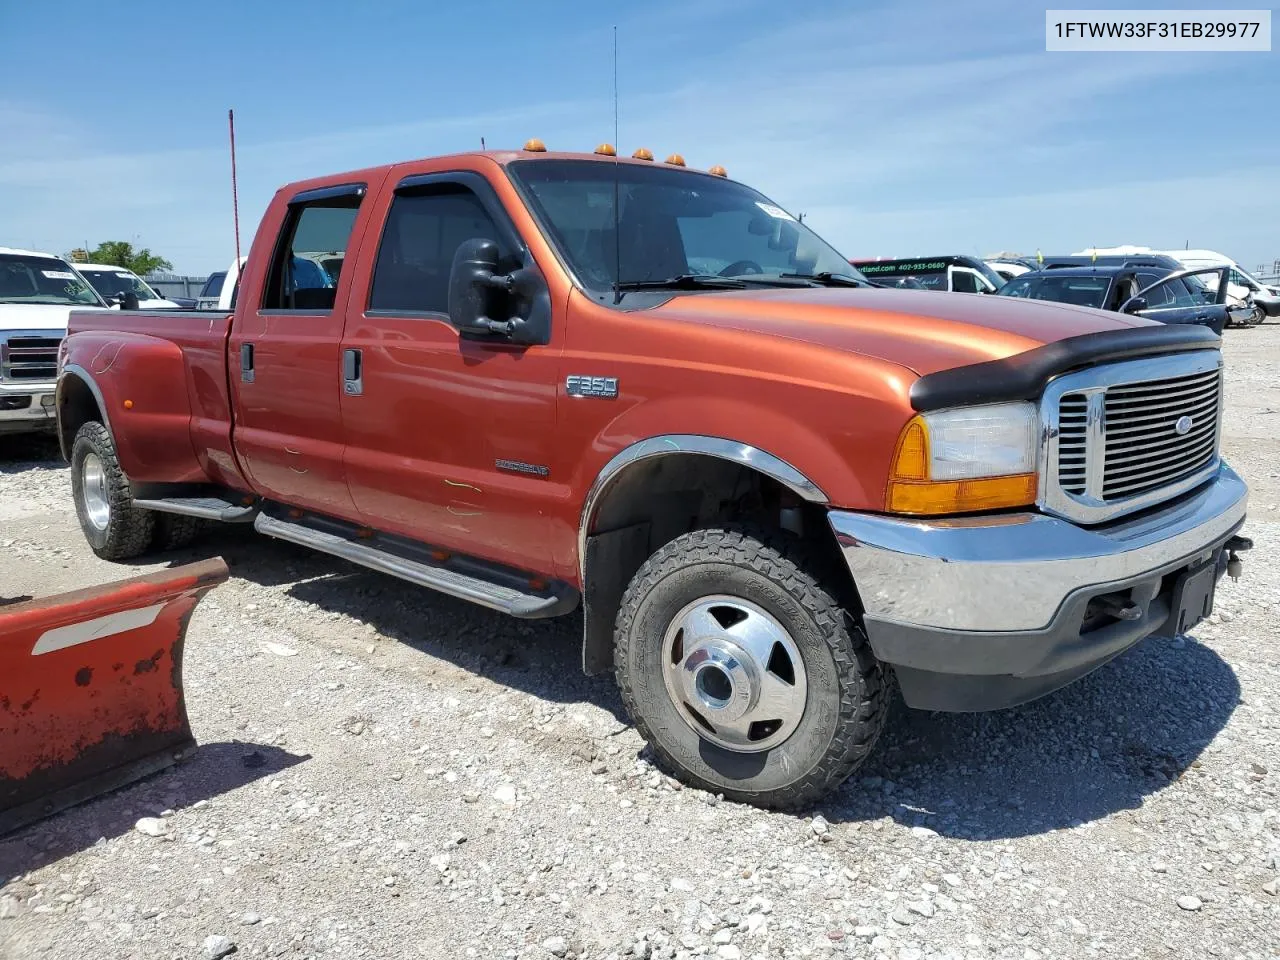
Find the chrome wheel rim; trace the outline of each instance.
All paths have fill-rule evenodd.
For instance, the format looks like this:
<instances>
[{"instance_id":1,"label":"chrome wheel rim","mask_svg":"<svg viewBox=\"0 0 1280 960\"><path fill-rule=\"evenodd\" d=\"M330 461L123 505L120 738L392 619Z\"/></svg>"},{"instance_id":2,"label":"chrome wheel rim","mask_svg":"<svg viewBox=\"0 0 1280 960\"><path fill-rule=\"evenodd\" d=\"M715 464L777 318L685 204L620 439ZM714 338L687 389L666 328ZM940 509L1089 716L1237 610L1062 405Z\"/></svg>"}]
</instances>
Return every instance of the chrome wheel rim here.
<instances>
[{"instance_id":1,"label":"chrome wheel rim","mask_svg":"<svg viewBox=\"0 0 1280 960\"><path fill-rule=\"evenodd\" d=\"M754 603L726 595L714 595L690 603L674 617L664 636L662 651L664 684L672 702L686 723L703 738L732 752L759 753L782 744L795 732L803 716L807 699L807 679L803 660L792 637L773 616Z\"/></svg>"},{"instance_id":2,"label":"chrome wheel rim","mask_svg":"<svg viewBox=\"0 0 1280 960\"><path fill-rule=\"evenodd\" d=\"M107 484L105 472L101 459L95 454L90 453L85 456L81 468L81 485L84 510L89 523L97 530L106 530L110 519L110 503L107 492Z\"/></svg>"}]
</instances>

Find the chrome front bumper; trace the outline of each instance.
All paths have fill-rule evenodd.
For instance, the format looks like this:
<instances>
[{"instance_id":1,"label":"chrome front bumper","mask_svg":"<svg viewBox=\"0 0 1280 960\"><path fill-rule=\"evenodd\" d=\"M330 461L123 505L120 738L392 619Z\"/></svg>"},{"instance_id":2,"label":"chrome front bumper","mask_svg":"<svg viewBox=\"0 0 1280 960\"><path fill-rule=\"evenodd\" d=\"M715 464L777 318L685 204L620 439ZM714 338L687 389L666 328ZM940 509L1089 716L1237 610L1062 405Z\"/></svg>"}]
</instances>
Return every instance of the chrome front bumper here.
<instances>
[{"instance_id":1,"label":"chrome front bumper","mask_svg":"<svg viewBox=\"0 0 1280 960\"><path fill-rule=\"evenodd\" d=\"M35 383L4 381L0 383L0 433L10 433L47 429L56 424L55 383Z\"/></svg>"},{"instance_id":2,"label":"chrome front bumper","mask_svg":"<svg viewBox=\"0 0 1280 960\"><path fill-rule=\"evenodd\" d=\"M911 520L839 511L828 513L831 525L860 594L868 636L878 657L896 667L907 703L937 709L989 709L1031 699L1074 679L1164 626L1169 617L1169 574L1214 557L1245 519L1248 487L1225 463L1207 484L1169 504L1105 525L1087 529L1058 518L1033 513L936 520ZM1140 608L1140 617L1094 627L1089 604L1103 596L1119 595ZM1007 680L965 692L956 675ZM914 685L913 671L934 676Z\"/></svg>"}]
</instances>

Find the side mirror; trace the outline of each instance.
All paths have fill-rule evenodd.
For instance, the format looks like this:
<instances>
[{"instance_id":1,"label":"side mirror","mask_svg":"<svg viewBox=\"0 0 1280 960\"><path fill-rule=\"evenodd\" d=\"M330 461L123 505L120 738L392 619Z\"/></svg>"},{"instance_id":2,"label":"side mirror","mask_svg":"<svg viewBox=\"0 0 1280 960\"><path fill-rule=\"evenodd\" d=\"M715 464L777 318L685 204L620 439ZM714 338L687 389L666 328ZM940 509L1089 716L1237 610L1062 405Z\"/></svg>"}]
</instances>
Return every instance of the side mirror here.
<instances>
[{"instance_id":1,"label":"side mirror","mask_svg":"<svg viewBox=\"0 0 1280 960\"><path fill-rule=\"evenodd\" d=\"M462 243L455 253L450 272L448 295L448 309L451 322L461 333L476 336L500 336L519 344L547 343L549 334L549 305L547 301L545 283L535 270L524 268L505 274L498 274L499 252L496 242L475 237ZM522 309L530 311L524 318L518 314ZM505 314L508 319L494 319ZM530 319L535 312L539 319Z\"/></svg>"},{"instance_id":2,"label":"side mirror","mask_svg":"<svg viewBox=\"0 0 1280 960\"><path fill-rule=\"evenodd\" d=\"M1127 301L1123 306L1121 312L1128 314L1137 314L1147 309L1149 305L1148 301L1145 297L1135 296Z\"/></svg>"},{"instance_id":3,"label":"side mirror","mask_svg":"<svg viewBox=\"0 0 1280 960\"><path fill-rule=\"evenodd\" d=\"M126 310L135 311L140 309L140 303L136 293L130 290L123 293L120 298L122 309Z\"/></svg>"}]
</instances>

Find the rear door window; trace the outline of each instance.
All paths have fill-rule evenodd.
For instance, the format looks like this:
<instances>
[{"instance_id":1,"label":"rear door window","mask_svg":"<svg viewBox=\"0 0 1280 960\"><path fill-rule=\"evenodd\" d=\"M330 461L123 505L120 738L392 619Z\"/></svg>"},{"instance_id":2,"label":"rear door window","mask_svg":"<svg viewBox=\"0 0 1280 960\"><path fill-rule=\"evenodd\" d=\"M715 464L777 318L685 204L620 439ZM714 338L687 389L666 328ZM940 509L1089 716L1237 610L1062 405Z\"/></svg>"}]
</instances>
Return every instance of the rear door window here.
<instances>
[{"instance_id":1,"label":"rear door window","mask_svg":"<svg viewBox=\"0 0 1280 960\"><path fill-rule=\"evenodd\" d=\"M354 191L336 196L324 196L312 201L291 204L273 259L263 298L262 309L329 313L335 308L338 276L337 270L325 265L345 257L363 193Z\"/></svg>"}]
</instances>

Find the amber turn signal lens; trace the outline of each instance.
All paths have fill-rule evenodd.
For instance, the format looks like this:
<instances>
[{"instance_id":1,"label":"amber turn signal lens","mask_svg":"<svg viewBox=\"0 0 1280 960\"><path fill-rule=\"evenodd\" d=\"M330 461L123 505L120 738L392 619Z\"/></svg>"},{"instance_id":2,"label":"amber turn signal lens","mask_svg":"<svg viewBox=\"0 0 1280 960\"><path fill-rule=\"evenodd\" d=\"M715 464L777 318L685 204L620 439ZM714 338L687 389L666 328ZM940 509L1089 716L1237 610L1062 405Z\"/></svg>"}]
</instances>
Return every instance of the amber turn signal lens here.
<instances>
[{"instance_id":1,"label":"amber turn signal lens","mask_svg":"<svg viewBox=\"0 0 1280 960\"><path fill-rule=\"evenodd\" d=\"M931 458L928 427L922 417L915 417L905 427L898 441L891 466L886 495L886 510L892 513L923 515L940 515L1027 506L1035 502L1038 491L1038 477L1035 472L1002 476L942 481L932 481L930 467Z\"/></svg>"},{"instance_id":2,"label":"amber turn signal lens","mask_svg":"<svg viewBox=\"0 0 1280 960\"><path fill-rule=\"evenodd\" d=\"M1002 477L936 482L890 481L887 508L890 512L909 514L932 515L969 512L1031 505L1036 499L1038 480L1036 473Z\"/></svg>"}]
</instances>

